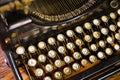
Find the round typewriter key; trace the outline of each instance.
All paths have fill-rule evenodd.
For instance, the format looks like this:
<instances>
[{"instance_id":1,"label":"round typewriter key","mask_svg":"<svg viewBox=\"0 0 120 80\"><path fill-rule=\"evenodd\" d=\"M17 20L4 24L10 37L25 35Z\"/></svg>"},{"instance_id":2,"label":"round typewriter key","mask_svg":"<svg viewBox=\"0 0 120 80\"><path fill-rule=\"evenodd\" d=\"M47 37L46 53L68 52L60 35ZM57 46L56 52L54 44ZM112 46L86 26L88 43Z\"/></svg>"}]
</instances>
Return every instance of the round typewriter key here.
<instances>
[{"instance_id":1,"label":"round typewriter key","mask_svg":"<svg viewBox=\"0 0 120 80\"><path fill-rule=\"evenodd\" d=\"M75 43L76 43L77 46L82 46L83 45L83 41L80 39L76 39Z\"/></svg>"},{"instance_id":2,"label":"round typewriter key","mask_svg":"<svg viewBox=\"0 0 120 80\"><path fill-rule=\"evenodd\" d=\"M59 46L58 48L58 52L62 54L64 54L66 52L66 48L63 46Z\"/></svg>"},{"instance_id":3,"label":"round typewriter key","mask_svg":"<svg viewBox=\"0 0 120 80\"><path fill-rule=\"evenodd\" d=\"M81 52L82 52L82 54L86 56L90 54L90 52L88 48L83 48Z\"/></svg>"},{"instance_id":4,"label":"round typewriter key","mask_svg":"<svg viewBox=\"0 0 120 80\"><path fill-rule=\"evenodd\" d=\"M59 59L54 62L54 63L56 67L60 68L62 65L62 61Z\"/></svg>"},{"instance_id":5,"label":"round typewriter key","mask_svg":"<svg viewBox=\"0 0 120 80\"><path fill-rule=\"evenodd\" d=\"M94 25L99 26L100 24L100 20L96 19L94 19L93 22Z\"/></svg>"},{"instance_id":6,"label":"round typewriter key","mask_svg":"<svg viewBox=\"0 0 120 80\"><path fill-rule=\"evenodd\" d=\"M92 51L97 51L98 49L97 45L96 44L92 44L90 47Z\"/></svg>"},{"instance_id":7,"label":"round typewriter key","mask_svg":"<svg viewBox=\"0 0 120 80\"><path fill-rule=\"evenodd\" d=\"M114 40L113 38L109 36L108 38L107 36L107 42L111 44L115 41Z\"/></svg>"},{"instance_id":8,"label":"round typewriter key","mask_svg":"<svg viewBox=\"0 0 120 80\"><path fill-rule=\"evenodd\" d=\"M100 38L101 35L100 32L96 31L94 32L93 33L93 37L97 39Z\"/></svg>"},{"instance_id":9,"label":"round typewriter key","mask_svg":"<svg viewBox=\"0 0 120 80\"><path fill-rule=\"evenodd\" d=\"M42 41L38 43L38 47L41 49L45 49L46 47L46 43Z\"/></svg>"},{"instance_id":10,"label":"round typewriter key","mask_svg":"<svg viewBox=\"0 0 120 80\"><path fill-rule=\"evenodd\" d=\"M101 19L103 22L107 23L108 21L108 17L106 16L102 16Z\"/></svg>"},{"instance_id":11,"label":"round typewriter key","mask_svg":"<svg viewBox=\"0 0 120 80\"><path fill-rule=\"evenodd\" d=\"M97 60L96 56L92 55L89 56L89 61L93 63L97 61Z\"/></svg>"},{"instance_id":12,"label":"round typewriter key","mask_svg":"<svg viewBox=\"0 0 120 80\"><path fill-rule=\"evenodd\" d=\"M117 10L118 15L120 15L120 9Z\"/></svg>"},{"instance_id":13,"label":"round typewriter key","mask_svg":"<svg viewBox=\"0 0 120 80\"><path fill-rule=\"evenodd\" d=\"M114 32L114 30L115 32L117 28L116 25L111 24L109 27L110 30Z\"/></svg>"},{"instance_id":14,"label":"round typewriter key","mask_svg":"<svg viewBox=\"0 0 120 80\"><path fill-rule=\"evenodd\" d=\"M85 66L89 63L88 60L84 59L81 60L81 65Z\"/></svg>"},{"instance_id":15,"label":"round typewriter key","mask_svg":"<svg viewBox=\"0 0 120 80\"><path fill-rule=\"evenodd\" d=\"M71 30L67 30L66 33L67 36L70 37L74 37L75 33Z\"/></svg>"},{"instance_id":16,"label":"round typewriter key","mask_svg":"<svg viewBox=\"0 0 120 80\"><path fill-rule=\"evenodd\" d=\"M46 60L46 56L43 54L42 54L38 56L38 61L41 62L45 62Z\"/></svg>"},{"instance_id":17,"label":"round typewriter key","mask_svg":"<svg viewBox=\"0 0 120 80\"><path fill-rule=\"evenodd\" d=\"M107 28L103 28L102 27L101 32L103 35L107 35L109 31L108 30Z\"/></svg>"},{"instance_id":18,"label":"round typewriter key","mask_svg":"<svg viewBox=\"0 0 120 80\"><path fill-rule=\"evenodd\" d=\"M73 70L78 71L80 68L80 64L76 63L73 63L72 68Z\"/></svg>"},{"instance_id":19,"label":"round typewriter key","mask_svg":"<svg viewBox=\"0 0 120 80\"><path fill-rule=\"evenodd\" d=\"M42 76L43 76L44 72L43 69L39 68L38 67L35 71L35 75L39 77Z\"/></svg>"},{"instance_id":20,"label":"round typewriter key","mask_svg":"<svg viewBox=\"0 0 120 80\"><path fill-rule=\"evenodd\" d=\"M117 24L118 27L120 27L120 21L118 21Z\"/></svg>"},{"instance_id":21,"label":"round typewriter key","mask_svg":"<svg viewBox=\"0 0 120 80\"><path fill-rule=\"evenodd\" d=\"M105 42L102 40L99 41L99 46L103 48L106 46Z\"/></svg>"},{"instance_id":22,"label":"round typewriter key","mask_svg":"<svg viewBox=\"0 0 120 80\"><path fill-rule=\"evenodd\" d=\"M74 43L70 42L68 43L67 43L66 47L67 45L67 49L72 50L76 47L75 46Z\"/></svg>"},{"instance_id":23,"label":"round typewriter key","mask_svg":"<svg viewBox=\"0 0 120 80\"><path fill-rule=\"evenodd\" d=\"M116 19L117 17L117 15L113 12L111 12L110 15L111 19Z\"/></svg>"},{"instance_id":24,"label":"round typewriter key","mask_svg":"<svg viewBox=\"0 0 120 80\"><path fill-rule=\"evenodd\" d=\"M62 41L61 42L65 41L65 36L62 34L58 34L57 37L58 41Z\"/></svg>"},{"instance_id":25,"label":"round typewriter key","mask_svg":"<svg viewBox=\"0 0 120 80\"><path fill-rule=\"evenodd\" d=\"M120 33L116 33L115 36L116 39L119 40L120 40Z\"/></svg>"},{"instance_id":26,"label":"round typewriter key","mask_svg":"<svg viewBox=\"0 0 120 80\"><path fill-rule=\"evenodd\" d=\"M81 26L77 26L75 29L76 32L80 34L83 33L83 28Z\"/></svg>"},{"instance_id":27,"label":"round typewriter key","mask_svg":"<svg viewBox=\"0 0 120 80\"><path fill-rule=\"evenodd\" d=\"M92 41L92 37L89 35L85 35L84 40L87 42L91 42Z\"/></svg>"},{"instance_id":28,"label":"round typewriter key","mask_svg":"<svg viewBox=\"0 0 120 80\"><path fill-rule=\"evenodd\" d=\"M66 66L63 70L63 73L66 75L70 75L72 72L71 68L67 67Z\"/></svg>"},{"instance_id":29,"label":"round typewriter key","mask_svg":"<svg viewBox=\"0 0 120 80\"><path fill-rule=\"evenodd\" d=\"M115 50L120 50L120 45L119 44L115 44L114 47Z\"/></svg>"},{"instance_id":30,"label":"round typewriter key","mask_svg":"<svg viewBox=\"0 0 120 80\"><path fill-rule=\"evenodd\" d=\"M110 6L113 8L117 8L119 6L119 2L117 0L113 0L110 2Z\"/></svg>"},{"instance_id":31,"label":"round typewriter key","mask_svg":"<svg viewBox=\"0 0 120 80\"><path fill-rule=\"evenodd\" d=\"M25 48L23 46L19 46L18 48L17 46L16 53L20 55L21 55L25 53Z\"/></svg>"},{"instance_id":32,"label":"round typewriter key","mask_svg":"<svg viewBox=\"0 0 120 80\"><path fill-rule=\"evenodd\" d=\"M34 59L32 58L28 60L28 65L31 67L35 67L37 63L38 62Z\"/></svg>"},{"instance_id":33,"label":"round typewriter key","mask_svg":"<svg viewBox=\"0 0 120 80\"><path fill-rule=\"evenodd\" d=\"M99 57L97 58L104 59L105 57L105 53L100 51L101 52L98 52L97 56Z\"/></svg>"},{"instance_id":34,"label":"round typewriter key","mask_svg":"<svg viewBox=\"0 0 120 80\"><path fill-rule=\"evenodd\" d=\"M37 50L35 46L32 45L28 47L28 51L31 53L35 53Z\"/></svg>"},{"instance_id":35,"label":"round typewriter key","mask_svg":"<svg viewBox=\"0 0 120 80\"><path fill-rule=\"evenodd\" d=\"M64 60L67 64L71 63L71 57L70 56L66 56L65 55Z\"/></svg>"},{"instance_id":36,"label":"round typewriter key","mask_svg":"<svg viewBox=\"0 0 120 80\"><path fill-rule=\"evenodd\" d=\"M46 76L46 78L45 76L43 80L52 80L52 78L48 76Z\"/></svg>"},{"instance_id":37,"label":"round typewriter key","mask_svg":"<svg viewBox=\"0 0 120 80\"><path fill-rule=\"evenodd\" d=\"M51 64L47 64L45 67L45 70L48 72L52 72L53 70L53 66Z\"/></svg>"},{"instance_id":38,"label":"round typewriter key","mask_svg":"<svg viewBox=\"0 0 120 80\"><path fill-rule=\"evenodd\" d=\"M90 30L92 27L92 25L88 22L87 21L84 25L84 28Z\"/></svg>"},{"instance_id":39,"label":"round typewriter key","mask_svg":"<svg viewBox=\"0 0 120 80\"><path fill-rule=\"evenodd\" d=\"M57 79L61 80L63 76L61 72L59 71L55 72L54 75L55 79Z\"/></svg>"},{"instance_id":40,"label":"round typewriter key","mask_svg":"<svg viewBox=\"0 0 120 80\"><path fill-rule=\"evenodd\" d=\"M112 55L113 54L113 50L110 48L106 48L105 51L107 55Z\"/></svg>"},{"instance_id":41,"label":"round typewriter key","mask_svg":"<svg viewBox=\"0 0 120 80\"><path fill-rule=\"evenodd\" d=\"M78 60L83 57L81 55L79 52L74 52L73 55L74 59Z\"/></svg>"},{"instance_id":42,"label":"round typewriter key","mask_svg":"<svg viewBox=\"0 0 120 80\"><path fill-rule=\"evenodd\" d=\"M48 43L51 45L55 45L56 43L56 42L55 38L51 37L49 38L48 39Z\"/></svg>"},{"instance_id":43,"label":"round typewriter key","mask_svg":"<svg viewBox=\"0 0 120 80\"><path fill-rule=\"evenodd\" d=\"M57 54L56 51L52 50L51 49L48 53L48 56L51 58L55 58Z\"/></svg>"}]
</instances>

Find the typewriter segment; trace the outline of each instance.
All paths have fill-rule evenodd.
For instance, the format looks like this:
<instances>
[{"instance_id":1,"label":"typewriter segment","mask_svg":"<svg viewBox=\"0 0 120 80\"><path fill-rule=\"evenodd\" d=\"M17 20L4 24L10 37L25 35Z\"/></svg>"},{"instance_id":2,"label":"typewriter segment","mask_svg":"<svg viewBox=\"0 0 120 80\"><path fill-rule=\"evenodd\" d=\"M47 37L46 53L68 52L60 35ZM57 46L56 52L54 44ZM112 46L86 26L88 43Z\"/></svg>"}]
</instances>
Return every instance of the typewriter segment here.
<instances>
[{"instance_id":1,"label":"typewriter segment","mask_svg":"<svg viewBox=\"0 0 120 80\"><path fill-rule=\"evenodd\" d=\"M18 28L17 31L11 31L10 34L12 34L15 32L16 35L11 36L12 38L8 36L4 38L4 43L8 45L12 53L11 53L16 65L18 69L21 67L25 70L26 74L28 74L29 80L74 80L71 78L77 75L81 76L80 77L84 76L81 74L102 63L105 62L109 61L112 57L120 55L120 4L119 0L105 0L105 1L104 5L102 5L104 1L102 2L99 0L98 1L100 1L101 6L97 6L99 7L95 9L90 9L88 8L90 7L94 4L96 4L98 0L70 0L69 4L73 4L75 5L69 6L65 6L68 5L66 1L64 0L52 0L58 2L57 4L53 4L52 6L46 5L46 7L43 7L43 5L48 4L50 4L49 0L44 1L40 0L36 0L31 6L31 11L34 10L33 15L50 22L64 21L79 15L81 10L84 10L82 7L88 6L84 9L88 9L90 11L84 15L88 15L87 16L83 16L84 20L80 22L77 18L72 20L71 21L64 24L56 25L59 26L56 30L49 30L47 32L41 33L37 35L38 30L35 30L35 32L31 32L29 35L33 34L37 36L31 37L24 37L17 34ZM61 12L60 8L61 9L64 10L63 7L65 7L65 11ZM45 28L49 28L51 29L51 27L42 26ZM82 79L78 77L78 79L76 80L83 80L85 79ZM74 6L79 2L79 6ZM79 12L69 12L74 10ZM58 5L59 9L57 9L56 5ZM95 80L94 77L90 80ZM86 5L80 5L80 3L84 4ZM30 26L30 28L34 27L35 26ZM40 11L44 11L41 14ZM89 80L90 78L86 79L85 80ZM29 16L31 17L31 12ZM48 16L50 15L55 15L53 16ZM33 19L33 23L35 24L34 21ZM65 2L65 4L61 3ZM89 75L93 73L93 72L89 74ZM64 26L65 24L65 27L61 27ZM42 3L39 2L42 1ZM14 42L14 44L11 43ZM39 3L40 5L37 4ZM45 15L42 14L44 13ZM20 39L23 38L25 39Z\"/></svg>"},{"instance_id":2,"label":"typewriter segment","mask_svg":"<svg viewBox=\"0 0 120 80\"><path fill-rule=\"evenodd\" d=\"M24 44L19 44L18 48L17 46L16 49L16 54L20 55L20 59L22 66L23 64L27 66L28 72L26 73L30 74L31 77L32 75L33 80L41 79L42 80L64 80L76 75L88 69L101 62L102 61L104 61L111 57L119 50L120 50L120 9L119 9L115 12L110 12L109 14L101 16L88 22L86 22L81 25L79 25L75 27L69 28L68 30L64 30L62 31L58 34L51 36L50 35L47 39L37 42L36 44L32 44L27 47L24 47Z\"/></svg>"}]
</instances>

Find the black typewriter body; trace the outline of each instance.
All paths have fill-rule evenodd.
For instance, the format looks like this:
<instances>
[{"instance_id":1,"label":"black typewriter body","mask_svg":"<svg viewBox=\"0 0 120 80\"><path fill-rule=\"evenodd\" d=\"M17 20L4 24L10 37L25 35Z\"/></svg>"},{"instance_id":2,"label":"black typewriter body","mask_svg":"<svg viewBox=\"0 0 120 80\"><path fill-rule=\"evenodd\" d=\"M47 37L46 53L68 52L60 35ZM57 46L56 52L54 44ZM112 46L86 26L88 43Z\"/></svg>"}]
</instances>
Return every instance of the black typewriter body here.
<instances>
[{"instance_id":1,"label":"black typewriter body","mask_svg":"<svg viewBox=\"0 0 120 80\"><path fill-rule=\"evenodd\" d=\"M21 10L15 10L7 11L1 14L0 21L0 37L1 43L6 54L8 61L14 73L17 80L23 80L23 79L20 73L19 68L23 68L27 74L30 80L87 80L107 80L107 78L120 71L120 0L78 0L78 2L73 0L67 4L68 3L64 0L63 1L67 3L63 5L61 0L53 0L52 5L48 0L48 2L40 0L36 0L30 7L30 11L27 15ZM64 6L63 9L60 5ZM39 5L36 3L40 3Z\"/></svg>"}]
</instances>

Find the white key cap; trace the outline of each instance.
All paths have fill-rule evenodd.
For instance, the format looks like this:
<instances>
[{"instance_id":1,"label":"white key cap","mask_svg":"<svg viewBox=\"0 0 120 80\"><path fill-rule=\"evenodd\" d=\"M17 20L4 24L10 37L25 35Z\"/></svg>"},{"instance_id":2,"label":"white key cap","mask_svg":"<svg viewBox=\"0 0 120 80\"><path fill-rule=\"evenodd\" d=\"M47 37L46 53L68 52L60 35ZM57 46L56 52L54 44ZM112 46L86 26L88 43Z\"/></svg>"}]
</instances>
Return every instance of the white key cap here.
<instances>
[{"instance_id":1,"label":"white key cap","mask_svg":"<svg viewBox=\"0 0 120 80\"><path fill-rule=\"evenodd\" d=\"M105 51L107 55L112 55L113 54L113 50L110 48L106 48Z\"/></svg>"},{"instance_id":2,"label":"white key cap","mask_svg":"<svg viewBox=\"0 0 120 80\"><path fill-rule=\"evenodd\" d=\"M111 24L109 27L110 30L114 32L116 31L117 27L116 25Z\"/></svg>"},{"instance_id":3,"label":"white key cap","mask_svg":"<svg viewBox=\"0 0 120 80\"><path fill-rule=\"evenodd\" d=\"M92 51L97 51L98 49L97 45L95 44L91 44L91 46L90 47Z\"/></svg>"},{"instance_id":4,"label":"white key cap","mask_svg":"<svg viewBox=\"0 0 120 80\"><path fill-rule=\"evenodd\" d=\"M86 56L90 54L90 52L88 48L83 48L81 52L82 52L82 54Z\"/></svg>"},{"instance_id":5,"label":"white key cap","mask_svg":"<svg viewBox=\"0 0 120 80\"><path fill-rule=\"evenodd\" d=\"M86 42L91 42L92 41L92 37L90 35L86 35L85 34L84 39Z\"/></svg>"},{"instance_id":6,"label":"white key cap","mask_svg":"<svg viewBox=\"0 0 120 80\"><path fill-rule=\"evenodd\" d=\"M120 33L116 33L115 36L116 39L119 40L120 40Z\"/></svg>"},{"instance_id":7,"label":"white key cap","mask_svg":"<svg viewBox=\"0 0 120 80\"><path fill-rule=\"evenodd\" d=\"M118 21L117 24L118 27L120 27L120 21Z\"/></svg>"},{"instance_id":8,"label":"white key cap","mask_svg":"<svg viewBox=\"0 0 120 80\"><path fill-rule=\"evenodd\" d=\"M62 54L64 54L66 52L66 48L63 46L59 46L58 48L58 52Z\"/></svg>"},{"instance_id":9,"label":"white key cap","mask_svg":"<svg viewBox=\"0 0 120 80\"><path fill-rule=\"evenodd\" d=\"M83 28L81 26L77 26L75 29L76 32L80 34L83 33Z\"/></svg>"},{"instance_id":10,"label":"white key cap","mask_svg":"<svg viewBox=\"0 0 120 80\"><path fill-rule=\"evenodd\" d=\"M52 72L53 70L53 66L51 64L47 64L45 67L45 70L48 72Z\"/></svg>"},{"instance_id":11,"label":"white key cap","mask_svg":"<svg viewBox=\"0 0 120 80\"><path fill-rule=\"evenodd\" d=\"M93 37L97 39L100 38L101 35L100 32L96 31L93 32Z\"/></svg>"},{"instance_id":12,"label":"white key cap","mask_svg":"<svg viewBox=\"0 0 120 80\"><path fill-rule=\"evenodd\" d=\"M46 47L46 43L42 41L38 43L38 47L41 49L45 49Z\"/></svg>"},{"instance_id":13,"label":"white key cap","mask_svg":"<svg viewBox=\"0 0 120 80\"><path fill-rule=\"evenodd\" d=\"M66 66L63 70L63 73L66 75L70 75L72 71L71 72L71 68L67 67Z\"/></svg>"},{"instance_id":14,"label":"white key cap","mask_svg":"<svg viewBox=\"0 0 120 80\"><path fill-rule=\"evenodd\" d=\"M76 39L75 44L78 46L82 46L83 45L83 41L80 39Z\"/></svg>"},{"instance_id":15,"label":"white key cap","mask_svg":"<svg viewBox=\"0 0 120 80\"><path fill-rule=\"evenodd\" d=\"M53 79L49 76L47 76L42 79L44 80L51 80Z\"/></svg>"},{"instance_id":16,"label":"white key cap","mask_svg":"<svg viewBox=\"0 0 120 80\"><path fill-rule=\"evenodd\" d=\"M51 58L55 58L57 54L56 51L52 50L51 49L48 53L48 56Z\"/></svg>"},{"instance_id":17,"label":"white key cap","mask_svg":"<svg viewBox=\"0 0 120 80\"><path fill-rule=\"evenodd\" d=\"M84 59L81 60L81 65L86 66L87 66L88 62L89 64L88 60Z\"/></svg>"},{"instance_id":18,"label":"white key cap","mask_svg":"<svg viewBox=\"0 0 120 80\"><path fill-rule=\"evenodd\" d=\"M51 45L55 45L56 43L56 42L55 38L51 37L49 38L48 39L48 43Z\"/></svg>"},{"instance_id":19,"label":"white key cap","mask_svg":"<svg viewBox=\"0 0 120 80\"><path fill-rule=\"evenodd\" d=\"M57 79L61 80L63 76L62 73L63 72L58 71L54 73L55 80L56 79Z\"/></svg>"},{"instance_id":20,"label":"white key cap","mask_svg":"<svg viewBox=\"0 0 120 80\"><path fill-rule=\"evenodd\" d=\"M114 47L115 50L120 50L120 45L119 44L115 44Z\"/></svg>"},{"instance_id":21,"label":"white key cap","mask_svg":"<svg viewBox=\"0 0 120 80\"><path fill-rule=\"evenodd\" d=\"M62 65L62 61L59 59L54 62L54 63L56 67L60 68Z\"/></svg>"},{"instance_id":22,"label":"white key cap","mask_svg":"<svg viewBox=\"0 0 120 80\"><path fill-rule=\"evenodd\" d=\"M74 37L75 33L71 30L67 30L66 33L67 36L70 37Z\"/></svg>"},{"instance_id":23,"label":"white key cap","mask_svg":"<svg viewBox=\"0 0 120 80\"><path fill-rule=\"evenodd\" d=\"M20 55L21 55L25 53L25 48L23 46L19 46L18 48L17 46L16 53Z\"/></svg>"},{"instance_id":24,"label":"white key cap","mask_svg":"<svg viewBox=\"0 0 120 80\"><path fill-rule=\"evenodd\" d=\"M35 75L38 77L39 77L43 76L44 72L43 69L39 68L38 67L35 71Z\"/></svg>"},{"instance_id":25,"label":"white key cap","mask_svg":"<svg viewBox=\"0 0 120 80\"><path fill-rule=\"evenodd\" d=\"M105 58L105 53L100 51L100 52L97 53L98 58L103 59Z\"/></svg>"},{"instance_id":26,"label":"white key cap","mask_svg":"<svg viewBox=\"0 0 120 80\"><path fill-rule=\"evenodd\" d=\"M38 61L41 62L45 62L46 60L46 56L44 54L40 54L38 57Z\"/></svg>"},{"instance_id":27,"label":"white key cap","mask_svg":"<svg viewBox=\"0 0 120 80\"><path fill-rule=\"evenodd\" d=\"M111 44L114 43L114 39L113 38L109 36L108 38L107 36L107 42Z\"/></svg>"},{"instance_id":28,"label":"white key cap","mask_svg":"<svg viewBox=\"0 0 120 80\"><path fill-rule=\"evenodd\" d=\"M76 63L73 63L72 68L73 70L78 71L80 68L80 64Z\"/></svg>"},{"instance_id":29,"label":"white key cap","mask_svg":"<svg viewBox=\"0 0 120 80\"><path fill-rule=\"evenodd\" d=\"M28 47L28 51L31 53L35 53L37 50L35 46L32 45Z\"/></svg>"},{"instance_id":30,"label":"white key cap","mask_svg":"<svg viewBox=\"0 0 120 80\"><path fill-rule=\"evenodd\" d=\"M101 32L103 35L108 35L108 31L109 32L107 28L103 28L102 27Z\"/></svg>"},{"instance_id":31,"label":"white key cap","mask_svg":"<svg viewBox=\"0 0 120 80\"><path fill-rule=\"evenodd\" d=\"M75 47L74 43L70 42L68 43L67 43L66 47L68 48L66 49L73 50Z\"/></svg>"},{"instance_id":32,"label":"white key cap","mask_svg":"<svg viewBox=\"0 0 120 80\"><path fill-rule=\"evenodd\" d=\"M96 19L94 19L93 22L94 25L99 26L100 24L100 20Z\"/></svg>"},{"instance_id":33,"label":"white key cap","mask_svg":"<svg viewBox=\"0 0 120 80\"><path fill-rule=\"evenodd\" d=\"M71 57L69 56L65 56L64 59L65 63L69 64L70 62L71 64Z\"/></svg>"},{"instance_id":34,"label":"white key cap","mask_svg":"<svg viewBox=\"0 0 120 80\"><path fill-rule=\"evenodd\" d=\"M73 55L74 59L78 60L83 57L82 56L79 52L74 52Z\"/></svg>"},{"instance_id":35,"label":"white key cap","mask_svg":"<svg viewBox=\"0 0 120 80\"><path fill-rule=\"evenodd\" d=\"M92 62L93 63L97 61L97 57L93 55L90 55L89 58L90 62Z\"/></svg>"},{"instance_id":36,"label":"white key cap","mask_svg":"<svg viewBox=\"0 0 120 80\"><path fill-rule=\"evenodd\" d=\"M102 40L99 41L99 46L103 48L106 46L106 43Z\"/></svg>"},{"instance_id":37,"label":"white key cap","mask_svg":"<svg viewBox=\"0 0 120 80\"><path fill-rule=\"evenodd\" d=\"M103 22L107 23L108 21L108 17L106 16L102 16L101 19Z\"/></svg>"},{"instance_id":38,"label":"white key cap","mask_svg":"<svg viewBox=\"0 0 120 80\"><path fill-rule=\"evenodd\" d=\"M117 17L117 15L113 12L111 12L110 15L111 19L116 19Z\"/></svg>"},{"instance_id":39,"label":"white key cap","mask_svg":"<svg viewBox=\"0 0 120 80\"><path fill-rule=\"evenodd\" d=\"M120 15L120 9L117 10L118 15Z\"/></svg>"},{"instance_id":40,"label":"white key cap","mask_svg":"<svg viewBox=\"0 0 120 80\"><path fill-rule=\"evenodd\" d=\"M87 21L84 25L84 29L85 28L89 30L92 29L92 25L88 22Z\"/></svg>"},{"instance_id":41,"label":"white key cap","mask_svg":"<svg viewBox=\"0 0 120 80\"><path fill-rule=\"evenodd\" d=\"M62 42L65 41L65 36L62 34L58 34L57 37L58 41Z\"/></svg>"},{"instance_id":42,"label":"white key cap","mask_svg":"<svg viewBox=\"0 0 120 80\"><path fill-rule=\"evenodd\" d=\"M35 67L37 63L38 62L34 59L32 58L28 60L28 65L31 67Z\"/></svg>"}]
</instances>

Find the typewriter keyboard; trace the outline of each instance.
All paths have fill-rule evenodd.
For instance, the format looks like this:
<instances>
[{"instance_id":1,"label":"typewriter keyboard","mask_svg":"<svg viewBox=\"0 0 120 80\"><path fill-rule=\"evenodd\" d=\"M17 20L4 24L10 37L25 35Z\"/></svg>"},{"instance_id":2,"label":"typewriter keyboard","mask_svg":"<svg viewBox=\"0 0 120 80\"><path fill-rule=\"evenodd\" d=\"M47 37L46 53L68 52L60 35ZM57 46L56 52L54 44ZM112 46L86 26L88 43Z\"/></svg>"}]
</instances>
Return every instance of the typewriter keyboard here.
<instances>
[{"instance_id":1,"label":"typewriter keyboard","mask_svg":"<svg viewBox=\"0 0 120 80\"><path fill-rule=\"evenodd\" d=\"M119 50L120 50L120 9L119 9L115 12L111 12L108 14L101 16L97 18L81 24L76 26L77 27L71 27L68 29L63 30L56 34L51 36L44 40L40 40L40 41L34 44L30 44L29 46L25 47L24 48L24 44L18 44L20 45L16 47L15 53L19 55L19 57L18 61L20 61L21 66L24 65L24 68L26 71L31 80L65 80L88 69L101 62L109 58L113 55Z\"/></svg>"}]
</instances>

